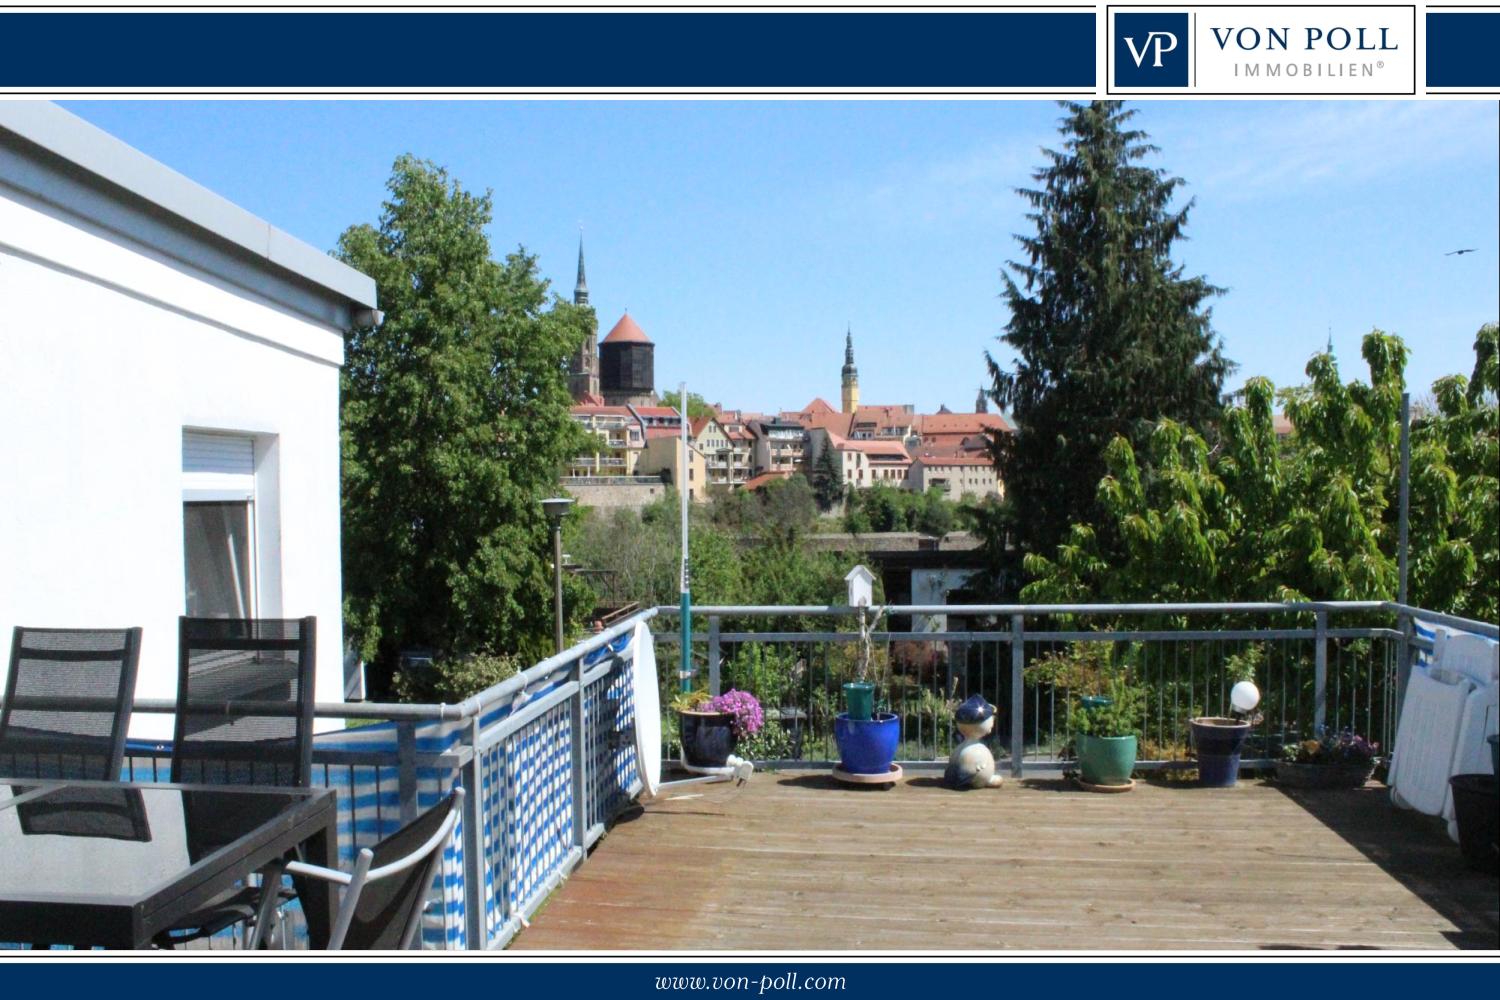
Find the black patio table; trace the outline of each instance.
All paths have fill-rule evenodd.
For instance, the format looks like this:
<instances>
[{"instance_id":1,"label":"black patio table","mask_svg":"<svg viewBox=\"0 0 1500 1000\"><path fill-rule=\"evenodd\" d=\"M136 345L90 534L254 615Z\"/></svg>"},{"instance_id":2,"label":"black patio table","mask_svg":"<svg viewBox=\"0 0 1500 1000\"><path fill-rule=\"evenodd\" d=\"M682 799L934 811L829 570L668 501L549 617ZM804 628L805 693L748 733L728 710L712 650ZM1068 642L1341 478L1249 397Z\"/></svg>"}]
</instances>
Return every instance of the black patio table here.
<instances>
[{"instance_id":1,"label":"black patio table","mask_svg":"<svg viewBox=\"0 0 1500 1000\"><path fill-rule=\"evenodd\" d=\"M335 792L325 788L230 787L157 783L0 780L0 942L57 943L125 949L149 948L154 937L267 863L298 850L313 864L337 868ZM323 882L298 886L314 947L322 947L336 908L336 897Z\"/></svg>"}]
</instances>

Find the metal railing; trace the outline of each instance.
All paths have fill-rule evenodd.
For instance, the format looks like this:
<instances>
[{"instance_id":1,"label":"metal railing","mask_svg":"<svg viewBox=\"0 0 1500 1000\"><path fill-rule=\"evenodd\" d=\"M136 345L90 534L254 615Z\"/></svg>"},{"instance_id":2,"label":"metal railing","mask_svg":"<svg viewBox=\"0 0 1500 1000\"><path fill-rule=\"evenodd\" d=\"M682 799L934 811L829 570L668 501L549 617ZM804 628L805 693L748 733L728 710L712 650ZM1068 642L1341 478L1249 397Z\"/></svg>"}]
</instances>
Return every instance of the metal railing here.
<instances>
[{"instance_id":1,"label":"metal railing","mask_svg":"<svg viewBox=\"0 0 1500 1000\"><path fill-rule=\"evenodd\" d=\"M1297 604L1225 604L888 607L883 618L912 619L913 626L871 632L878 662L873 671L890 708L902 717L901 757L906 764L939 766L953 746L952 705L981 692L1007 716L996 738L1013 774L1066 767L1068 689L1044 678L1037 668L1051 658L1091 649L1107 652L1150 692L1141 768L1186 764L1185 724L1189 714L1223 714L1227 707L1227 662L1257 648L1256 674L1264 696L1259 748L1268 750L1275 739L1310 734L1316 726L1353 727L1390 747L1406 677L1416 656L1433 648L1414 628L1418 619L1498 638L1496 626L1385 602L1328 602ZM339 851L343 863L416 816L460 782L468 791L461 820L432 890L421 939L424 948L502 948L603 834L607 824L638 794L630 662L637 628L678 608L644 610L586 641L456 705L318 703L319 720L366 720L361 726L319 734L314 749L314 783L338 789ZM694 667L711 691L735 684L753 691L803 730L802 750L783 764L826 765L836 757L829 731L860 634L846 627L861 611L839 606L694 607ZM137 780L167 780L171 747L134 740L127 752L126 775ZM659 658L662 693L670 695L679 680L670 654ZM171 713L173 701L144 699L134 705L138 713ZM676 634L663 630L653 641L676 645ZM1251 750L1243 766L1266 763Z\"/></svg>"},{"instance_id":2,"label":"metal railing","mask_svg":"<svg viewBox=\"0 0 1500 1000\"><path fill-rule=\"evenodd\" d=\"M371 845L433 805L458 782L467 789L462 816L431 891L421 937L423 948L502 948L604 832L607 823L637 795L641 786L635 767L630 641L638 625L656 614L649 609L456 705L317 703L317 719L361 721L357 727L318 734L314 749L314 784L336 788L340 860L347 868L360 848ZM166 781L170 773L170 745L133 740L127 748L126 774L130 779ZM135 702L136 713L172 713L172 700L144 699Z\"/></svg>"},{"instance_id":3,"label":"metal railing","mask_svg":"<svg viewBox=\"0 0 1500 1000\"><path fill-rule=\"evenodd\" d=\"M571 475L560 477L560 484L565 488L569 486L617 486L624 485L647 486L664 486L662 479L659 475L644 476L619 474L598 476L586 475Z\"/></svg>"},{"instance_id":4,"label":"metal railing","mask_svg":"<svg viewBox=\"0 0 1500 1000\"><path fill-rule=\"evenodd\" d=\"M993 738L997 757L1015 774L1069 768L1072 733L1069 712L1080 674L1101 663L1124 670L1143 698L1140 768L1192 767L1188 720L1198 715L1229 715L1228 692L1240 674L1252 674L1262 693L1260 720L1241 763L1244 768L1268 767L1284 744L1330 729L1353 729L1389 747L1393 745L1400 700L1414 656L1431 647L1412 629L1415 618L1496 637L1496 626L1387 602L1308 602L1247 604L993 605L890 606L882 610L882 620L898 624L871 633L874 650L870 672L886 708L902 719L898 759L906 765L940 767L960 739L950 722L957 703L977 693L998 706L1002 717ZM779 762L826 766L837 760L831 734L843 683L854 678L859 610L838 606L693 607L694 622L707 626L692 636L694 675L713 694L732 685L752 691L790 730L795 753ZM664 629L656 642L678 646L678 634ZM662 607L662 616L677 615L676 607Z\"/></svg>"}]
</instances>

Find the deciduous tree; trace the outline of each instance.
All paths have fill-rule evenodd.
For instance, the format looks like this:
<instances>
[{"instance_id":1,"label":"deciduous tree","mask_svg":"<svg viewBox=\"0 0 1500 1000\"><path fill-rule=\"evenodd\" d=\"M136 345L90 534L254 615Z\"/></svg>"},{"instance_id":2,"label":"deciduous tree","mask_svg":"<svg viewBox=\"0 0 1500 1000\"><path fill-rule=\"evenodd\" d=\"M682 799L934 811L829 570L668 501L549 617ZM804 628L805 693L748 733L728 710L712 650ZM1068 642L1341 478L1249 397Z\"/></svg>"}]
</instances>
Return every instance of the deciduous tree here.
<instances>
[{"instance_id":1,"label":"deciduous tree","mask_svg":"<svg viewBox=\"0 0 1500 1000\"><path fill-rule=\"evenodd\" d=\"M348 632L372 664L377 690L401 649L423 647L456 654L479 651L535 653L546 649L552 614L548 529L537 501L555 491L559 467L584 447L583 434L570 417L565 365L585 332L579 311L550 298L532 257L520 250L496 262L484 231L492 216L491 196L469 193L439 166L405 155L395 162L379 222L351 227L339 239L337 257L376 279L384 324L348 331L342 380L343 564Z\"/></svg>"},{"instance_id":2,"label":"deciduous tree","mask_svg":"<svg viewBox=\"0 0 1500 1000\"><path fill-rule=\"evenodd\" d=\"M1309 384L1280 394L1294 428L1286 441L1278 439L1272 421L1276 392L1268 379L1252 379L1226 414L1219 445L1212 453L1201 435L1173 421L1161 421L1141 450L1119 435L1106 450L1107 473L1097 486L1098 500L1123 547L1112 554L1099 545L1096 526L1078 522L1051 555L1028 554L1025 566L1033 581L1021 590L1024 600L1037 602L1244 601L1328 599L1387 600L1397 597L1399 414L1407 349L1397 337L1375 330L1362 343L1370 381L1342 383L1334 357L1320 353L1308 363ZM1500 494L1495 391L1495 325L1478 332L1474 377L1449 376L1433 386L1439 409L1414 426L1411 471L1410 600L1424 607L1494 621L1500 589Z\"/></svg>"}]
</instances>

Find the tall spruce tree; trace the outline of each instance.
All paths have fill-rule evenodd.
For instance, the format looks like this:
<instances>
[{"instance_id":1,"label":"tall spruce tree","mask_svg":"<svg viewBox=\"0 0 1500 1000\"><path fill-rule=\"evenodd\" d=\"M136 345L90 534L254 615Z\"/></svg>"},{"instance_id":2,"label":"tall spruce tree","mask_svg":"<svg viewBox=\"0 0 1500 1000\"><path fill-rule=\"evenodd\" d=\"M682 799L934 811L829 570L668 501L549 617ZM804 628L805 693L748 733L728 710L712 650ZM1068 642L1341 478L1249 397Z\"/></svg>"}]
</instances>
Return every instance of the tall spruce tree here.
<instances>
[{"instance_id":1,"label":"tall spruce tree","mask_svg":"<svg viewBox=\"0 0 1500 1000\"><path fill-rule=\"evenodd\" d=\"M1032 174L1039 187L1017 191L1030 204L1034 235L1016 235L1025 257L1001 272L1010 318L1001 340L1017 354L1014 368L1005 368L987 353L993 399L1012 416L1016 432L995 434L991 445L1010 509L998 522L1012 526L1021 552L1051 553L1072 523L1108 524L1096 501L1096 486L1105 473L1105 448L1117 435L1141 445L1155 423L1164 417L1206 432L1220 414L1222 383L1232 366L1222 355L1205 302L1222 291L1200 277L1186 277L1171 258L1173 243L1182 238L1192 201L1177 209L1171 204L1182 180L1141 162L1157 151L1144 132L1125 127L1136 112L1122 109L1118 101L1064 104L1061 150L1043 150L1049 162Z\"/></svg>"},{"instance_id":2,"label":"tall spruce tree","mask_svg":"<svg viewBox=\"0 0 1500 1000\"><path fill-rule=\"evenodd\" d=\"M340 237L337 257L376 279L383 325L349 331L342 377L343 488L343 568L346 628L372 664L373 684L382 689L400 650L426 646L441 655L480 652L536 654L549 649L552 618L548 529L537 501L556 492L558 469L583 447L584 435L570 416L566 364L587 328L582 309L550 297L533 258L520 251L496 262L484 231L491 219L491 196L471 194L430 162L405 155L395 162L379 224L353 226Z\"/></svg>"},{"instance_id":3,"label":"tall spruce tree","mask_svg":"<svg viewBox=\"0 0 1500 1000\"><path fill-rule=\"evenodd\" d=\"M817 504L824 512L830 511L840 503L844 495L844 482L839 460L831 441L825 443L813 465L811 481Z\"/></svg>"}]
</instances>

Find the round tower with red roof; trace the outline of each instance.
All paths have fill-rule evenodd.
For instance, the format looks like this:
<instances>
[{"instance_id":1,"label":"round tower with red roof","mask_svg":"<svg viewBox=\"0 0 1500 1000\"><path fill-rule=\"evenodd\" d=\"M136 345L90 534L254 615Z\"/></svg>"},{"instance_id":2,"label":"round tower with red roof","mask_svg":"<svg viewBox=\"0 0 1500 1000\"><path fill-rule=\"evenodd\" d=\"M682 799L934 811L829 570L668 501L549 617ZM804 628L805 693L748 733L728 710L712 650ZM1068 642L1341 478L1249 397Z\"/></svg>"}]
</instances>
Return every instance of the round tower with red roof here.
<instances>
[{"instance_id":1,"label":"round tower with red roof","mask_svg":"<svg viewBox=\"0 0 1500 1000\"><path fill-rule=\"evenodd\" d=\"M615 325L599 345L601 392L607 405L655 406L658 401L654 387L654 345L627 312Z\"/></svg>"}]
</instances>

